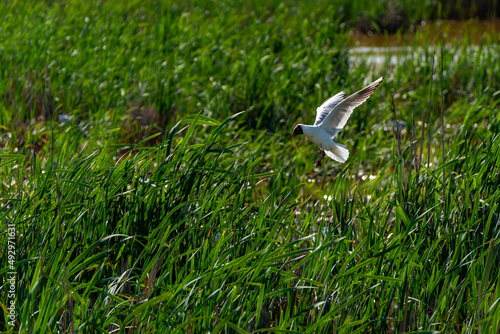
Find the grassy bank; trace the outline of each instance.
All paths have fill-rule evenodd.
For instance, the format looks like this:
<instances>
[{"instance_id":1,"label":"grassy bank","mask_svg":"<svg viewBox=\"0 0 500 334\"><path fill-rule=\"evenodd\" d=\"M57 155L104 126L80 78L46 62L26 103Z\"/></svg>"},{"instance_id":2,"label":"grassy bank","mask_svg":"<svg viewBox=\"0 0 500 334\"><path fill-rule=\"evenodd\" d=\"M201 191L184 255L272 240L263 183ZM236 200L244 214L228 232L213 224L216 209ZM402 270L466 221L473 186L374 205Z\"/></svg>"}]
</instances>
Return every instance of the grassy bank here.
<instances>
[{"instance_id":1,"label":"grassy bank","mask_svg":"<svg viewBox=\"0 0 500 334\"><path fill-rule=\"evenodd\" d=\"M500 100L500 51L498 46L482 45L472 50L458 44L435 49L424 48L382 72L348 60L347 37L335 6L321 3L312 11L306 6L268 5L249 12L227 2L217 6L182 7L152 2L112 3L19 4L1 8L0 80L1 200L1 244L7 244L9 223L15 225L16 327L7 325L9 271L7 248L1 249L0 329L6 332L226 332L392 332L496 332L500 326L499 223L500 146L498 108ZM303 138L289 141L293 124L313 122L316 105L342 88L351 93L382 74L386 79L376 94L354 112L339 139L352 153L346 165L327 161L318 170L312 166L320 152Z\"/></svg>"}]
</instances>

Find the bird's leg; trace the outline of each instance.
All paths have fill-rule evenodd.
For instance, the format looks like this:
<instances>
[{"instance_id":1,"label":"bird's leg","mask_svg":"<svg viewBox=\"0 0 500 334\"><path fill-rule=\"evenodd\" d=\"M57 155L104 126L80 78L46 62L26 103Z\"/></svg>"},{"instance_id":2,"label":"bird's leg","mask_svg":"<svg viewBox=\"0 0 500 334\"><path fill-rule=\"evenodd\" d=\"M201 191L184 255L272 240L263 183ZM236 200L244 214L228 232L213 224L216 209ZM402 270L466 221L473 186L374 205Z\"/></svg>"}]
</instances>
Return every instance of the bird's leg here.
<instances>
[{"instance_id":1,"label":"bird's leg","mask_svg":"<svg viewBox=\"0 0 500 334\"><path fill-rule=\"evenodd\" d=\"M321 165L321 163L323 159L326 155L327 154L323 151L322 150L322 154L315 163L314 166L316 167L320 167Z\"/></svg>"}]
</instances>

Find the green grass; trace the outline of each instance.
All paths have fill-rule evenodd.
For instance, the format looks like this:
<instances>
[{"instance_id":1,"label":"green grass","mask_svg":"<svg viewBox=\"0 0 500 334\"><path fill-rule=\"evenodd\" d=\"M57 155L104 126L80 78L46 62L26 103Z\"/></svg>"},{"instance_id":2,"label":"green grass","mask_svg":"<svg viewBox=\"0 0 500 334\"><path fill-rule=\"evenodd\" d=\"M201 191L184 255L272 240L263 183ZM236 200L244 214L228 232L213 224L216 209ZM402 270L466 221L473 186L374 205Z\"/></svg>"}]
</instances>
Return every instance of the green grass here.
<instances>
[{"instance_id":1,"label":"green grass","mask_svg":"<svg viewBox=\"0 0 500 334\"><path fill-rule=\"evenodd\" d=\"M482 45L472 51L460 43L437 49L428 46L381 71L349 61L346 35L337 6L320 3L311 11L305 2L293 7L278 4L240 7L229 1L216 6L209 2L186 6L149 2L71 2L5 5L1 10L0 133L1 244L7 244L7 224L16 225L16 327L7 325L8 255L4 246L0 271L0 330L8 333L77 332L181 332L289 332L386 333L422 332L493 333L500 328L500 191L500 124L497 110L500 102L500 48L495 45ZM383 74L385 82L367 102L355 110L339 139L350 148L351 156L345 165L325 160L322 168L312 168L320 152L304 138L289 139L294 124L312 122L316 106L339 90L354 91ZM406 124L398 142L393 125L395 117ZM60 116L73 117L64 123Z\"/></svg>"}]
</instances>

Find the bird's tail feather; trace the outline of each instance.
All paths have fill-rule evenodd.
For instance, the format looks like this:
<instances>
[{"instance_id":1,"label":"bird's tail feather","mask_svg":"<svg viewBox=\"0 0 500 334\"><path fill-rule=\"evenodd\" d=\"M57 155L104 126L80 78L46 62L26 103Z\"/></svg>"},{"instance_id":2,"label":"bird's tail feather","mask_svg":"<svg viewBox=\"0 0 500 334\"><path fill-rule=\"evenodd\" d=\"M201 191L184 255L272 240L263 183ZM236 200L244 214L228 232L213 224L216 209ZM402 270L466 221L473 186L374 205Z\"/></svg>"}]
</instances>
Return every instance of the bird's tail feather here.
<instances>
[{"instance_id":1,"label":"bird's tail feather","mask_svg":"<svg viewBox=\"0 0 500 334\"><path fill-rule=\"evenodd\" d=\"M349 152L348 148L344 145L336 143L334 148L332 149L334 150L325 150L325 153L332 159L339 162L343 163L347 160L349 156Z\"/></svg>"}]
</instances>

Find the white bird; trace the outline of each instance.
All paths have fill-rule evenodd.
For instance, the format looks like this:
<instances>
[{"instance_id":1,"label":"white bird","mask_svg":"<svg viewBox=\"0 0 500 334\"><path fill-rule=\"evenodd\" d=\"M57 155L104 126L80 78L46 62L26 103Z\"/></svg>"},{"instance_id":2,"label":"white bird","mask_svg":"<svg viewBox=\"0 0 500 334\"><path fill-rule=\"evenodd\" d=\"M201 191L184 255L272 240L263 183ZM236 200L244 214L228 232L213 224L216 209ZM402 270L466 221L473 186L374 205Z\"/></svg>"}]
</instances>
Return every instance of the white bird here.
<instances>
[{"instance_id":1,"label":"white bird","mask_svg":"<svg viewBox=\"0 0 500 334\"><path fill-rule=\"evenodd\" d=\"M322 154L315 163L314 166L321 166L321 162L326 155L336 161L343 163L349 158L349 149L344 145L333 142L334 136L342 130L354 109L366 101L374 92L383 80L383 76L366 87L346 98L345 97L345 92L343 91L335 95L323 103L316 111L316 119L314 125L309 125L299 124L295 126L291 138L297 135L302 134L306 136L310 141L319 146L322 152Z\"/></svg>"}]
</instances>

